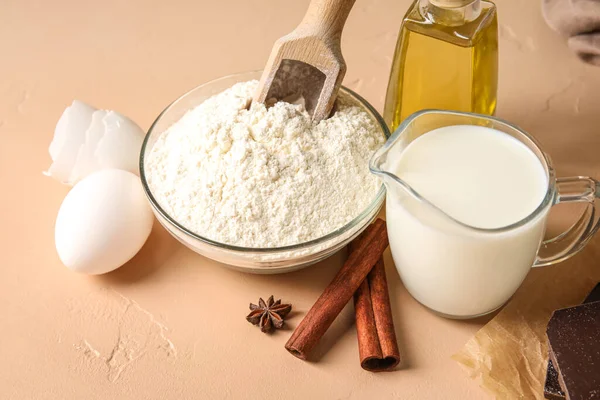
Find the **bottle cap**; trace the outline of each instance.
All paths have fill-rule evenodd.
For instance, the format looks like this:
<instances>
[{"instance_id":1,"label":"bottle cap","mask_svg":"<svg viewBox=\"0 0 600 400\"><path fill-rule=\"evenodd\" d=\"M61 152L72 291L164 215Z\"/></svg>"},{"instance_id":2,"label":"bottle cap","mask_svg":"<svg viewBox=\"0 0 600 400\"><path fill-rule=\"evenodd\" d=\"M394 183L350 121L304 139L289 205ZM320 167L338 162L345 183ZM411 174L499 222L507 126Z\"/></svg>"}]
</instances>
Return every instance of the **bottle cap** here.
<instances>
[{"instance_id":1,"label":"bottle cap","mask_svg":"<svg viewBox=\"0 0 600 400\"><path fill-rule=\"evenodd\" d=\"M436 6L443 8L457 8L466 6L472 3L477 0L430 0L430 3Z\"/></svg>"}]
</instances>

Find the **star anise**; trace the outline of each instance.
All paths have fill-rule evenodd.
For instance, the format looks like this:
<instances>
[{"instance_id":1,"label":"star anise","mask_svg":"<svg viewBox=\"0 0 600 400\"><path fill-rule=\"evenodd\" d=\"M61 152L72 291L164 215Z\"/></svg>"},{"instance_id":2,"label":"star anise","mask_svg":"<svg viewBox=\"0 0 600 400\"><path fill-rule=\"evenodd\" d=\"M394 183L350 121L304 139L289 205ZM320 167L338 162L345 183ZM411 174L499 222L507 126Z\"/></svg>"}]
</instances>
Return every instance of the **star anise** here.
<instances>
[{"instance_id":1,"label":"star anise","mask_svg":"<svg viewBox=\"0 0 600 400\"><path fill-rule=\"evenodd\" d=\"M262 332L267 333L271 332L274 328L279 329L283 327L285 317L292 309L292 304L281 304L281 300L274 301L273 295L271 295L266 302L261 298L259 300L258 305L250 303L249 307L251 311L246 318L250 323L260 326Z\"/></svg>"}]
</instances>

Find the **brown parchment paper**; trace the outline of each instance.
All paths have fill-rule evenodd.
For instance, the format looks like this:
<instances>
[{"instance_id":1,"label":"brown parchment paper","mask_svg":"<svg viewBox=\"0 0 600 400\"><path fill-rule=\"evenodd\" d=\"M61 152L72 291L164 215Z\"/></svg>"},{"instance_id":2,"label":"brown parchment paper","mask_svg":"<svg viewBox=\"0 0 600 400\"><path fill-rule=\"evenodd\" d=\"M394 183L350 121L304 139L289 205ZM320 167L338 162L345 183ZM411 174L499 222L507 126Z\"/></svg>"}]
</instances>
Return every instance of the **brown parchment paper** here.
<instances>
[{"instance_id":1,"label":"brown parchment paper","mask_svg":"<svg viewBox=\"0 0 600 400\"><path fill-rule=\"evenodd\" d=\"M547 366L548 350L545 332L547 323L553 310L581 303L587 294L600 279L600 238L596 237L583 252L577 255L572 259L558 265L533 269L511 301L489 322L470 339L462 349L451 357L467 368L471 377L480 381L480 385L499 399L544 399L543 390Z\"/></svg>"}]
</instances>

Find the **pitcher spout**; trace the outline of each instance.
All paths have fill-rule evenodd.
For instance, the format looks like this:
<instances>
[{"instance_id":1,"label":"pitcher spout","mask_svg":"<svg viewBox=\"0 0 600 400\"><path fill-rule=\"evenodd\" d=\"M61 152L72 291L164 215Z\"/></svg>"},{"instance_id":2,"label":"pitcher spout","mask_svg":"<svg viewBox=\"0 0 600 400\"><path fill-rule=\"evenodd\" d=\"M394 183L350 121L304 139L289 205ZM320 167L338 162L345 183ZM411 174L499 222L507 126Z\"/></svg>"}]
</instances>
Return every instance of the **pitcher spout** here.
<instances>
[{"instance_id":1,"label":"pitcher spout","mask_svg":"<svg viewBox=\"0 0 600 400\"><path fill-rule=\"evenodd\" d=\"M397 175L394 166L394 160L398 160L401 154L410 142L407 136L405 128L407 124L403 123L381 148L376 151L371 158L369 164L370 172L382 179L388 191L395 192L399 189L405 191L414 193L413 189Z\"/></svg>"},{"instance_id":2,"label":"pitcher spout","mask_svg":"<svg viewBox=\"0 0 600 400\"><path fill-rule=\"evenodd\" d=\"M399 179L393 172L391 167L388 162L388 157L390 149L387 145L385 145L374 153L369 163L369 168L370 172L377 176L381 179L389 190L390 185L393 185L395 181Z\"/></svg>"},{"instance_id":3,"label":"pitcher spout","mask_svg":"<svg viewBox=\"0 0 600 400\"><path fill-rule=\"evenodd\" d=\"M410 144L422 135L441 127L451 125L481 124L481 116L473 114L436 110L423 110L413 114L404 120L383 146L374 153L369 163L370 172L378 176L383 182L386 188L388 209L393 205L416 216L438 226L471 228L453 218L416 190L398 174L399 164L404 152Z\"/></svg>"}]
</instances>

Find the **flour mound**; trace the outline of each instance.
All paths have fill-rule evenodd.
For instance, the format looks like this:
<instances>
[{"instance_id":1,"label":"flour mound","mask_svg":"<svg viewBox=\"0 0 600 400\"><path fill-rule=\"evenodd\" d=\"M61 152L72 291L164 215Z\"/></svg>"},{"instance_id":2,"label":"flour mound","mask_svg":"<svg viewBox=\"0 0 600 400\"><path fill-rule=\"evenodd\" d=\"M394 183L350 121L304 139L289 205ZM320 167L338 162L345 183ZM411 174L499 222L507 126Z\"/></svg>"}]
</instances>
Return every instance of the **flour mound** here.
<instances>
[{"instance_id":1,"label":"flour mound","mask_svg":"<svg viewBox=\"0 0 600 400\"><path fill-rule=\"evenodd\" d=\"M385 139L376 122L354 100L339 94L336 114L314 126L303 106L280 102L267 109L263 104L254 103L247 109L258 84L257 80L237 84L189 111L160 136L150 152L147 164L147 178L151 191L162 208L179 223L199 235L221 243L254 248L276 247L297 244L321 237L343 226L361 213L374 200L381 182L368 171L368 160Z\"/></svg>"}]
</instances>

